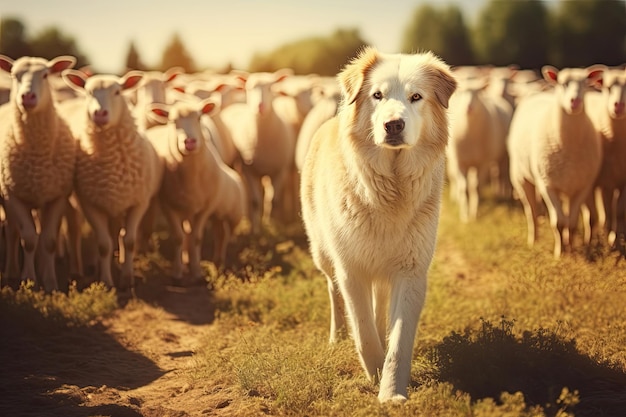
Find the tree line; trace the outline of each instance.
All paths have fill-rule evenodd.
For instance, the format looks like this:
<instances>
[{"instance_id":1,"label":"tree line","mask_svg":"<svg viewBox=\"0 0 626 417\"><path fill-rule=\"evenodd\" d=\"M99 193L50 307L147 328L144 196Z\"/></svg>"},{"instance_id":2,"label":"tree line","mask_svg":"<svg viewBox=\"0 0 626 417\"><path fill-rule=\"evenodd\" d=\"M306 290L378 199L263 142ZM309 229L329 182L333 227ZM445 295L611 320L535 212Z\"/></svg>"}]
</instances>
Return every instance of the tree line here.
<instances>
[{"instance_id":1,"label":"tree line","mask_svg":"<svg viewBox=\"0 0 626 417\"><path fill-rule=\"evenodd\" d=\"M552 8L540 0L519 0L513 1L489 0L479 12L476 21L471 26L466 20L460 7L454 4L443 6L424 4L416 8L404 30L398 50L407 53L430 49L452 65L504 65L515 64L522 68L538 68L547 63L559 67L573 66L577 67L600 63L608 65L620 65L626 63L626 0L581 0L561 1ZM269 52L255 53L246 69L250 71L272 71L289 66L298 74L335 75L350 57L355 55L360 48L368 43L356 28L341 28L326 36L312 37L288 43ZM0 53L15 58L26 55L40 56L49 59L62 54L77 56L77 67L89 65L89 58L80 49L75 39L55 27L46 28L33 37L28 37L25 25L17 17L0 19ZM164 49L161 60L157 65L150 67L143 62L134 42L130 42L126 55L126 69L150 70L164 70L174 66L181 66L189 73L199 69L176 32ZM220 70L228 71L229 66Z\"/></svg>"}]
</instances>

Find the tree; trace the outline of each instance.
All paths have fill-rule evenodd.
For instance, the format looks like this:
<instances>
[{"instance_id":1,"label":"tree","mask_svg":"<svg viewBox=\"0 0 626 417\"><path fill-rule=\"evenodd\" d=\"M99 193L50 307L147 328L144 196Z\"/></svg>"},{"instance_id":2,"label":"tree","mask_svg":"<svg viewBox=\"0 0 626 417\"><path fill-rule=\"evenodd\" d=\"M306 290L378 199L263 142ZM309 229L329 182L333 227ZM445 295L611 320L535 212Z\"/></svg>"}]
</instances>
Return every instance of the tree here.
<instances>
[{"instance_id":1,"label":"tree","mask_svg":"<svg viewBox=\"0 0 626 417\"><path fill-rule=\"evenodd\" d=\"M161 64L159 69L163 71L176 66L182 67L188 73L192 73L196 71L196 66L191 56L187 51L179 35L176 32L173 36L171 41L164 51L162 57Z\"/></svg>"},{"instance_id":2,"label":"tree","mask_svg":"<svg viewBox=\"0 0 626 417\"><path fill-rule=\"evenodd\" d=\"M143 63L140 57L134 42L131 40L129 47L126 59L126 71L131 70L139 70L143 71L147 70L147 66Z\"/></svg>"},{"instance_id":3,"label":"tree","mask_svg":"<svg viewBox=\"0 0 626 417\"><path fill-rule=\"evenodd\" d=\"M626 5L625 1L589 0L560 2L553 21L555 35L553 52L551 56L554 64L560 67L569 66L587 66L597 63L603 63L609 65L618 65L626 62Z\"/></svg>"},{"instance_id":4,"label":"tree","mask_svg":"<svg viewBox=\"0 0 626 417\"><path fill-rule=\"evenodd\" d=\"M63 34L57 27L48 27L39 32L30 42L32 50L32 55L42 57L47 59L51 59L61 55L70 55L75 57L77 61L75 67L79 68L89 64L87 57L80 51L73 37Z\"/></svg>"},{"instance_id":5,"label":"tree","mask_svg":"<svg viewBox=\"0 0 626 417\"><path fill-rule=\"evenodd\" d=\"M316 37L308 38L284 45L269 53L254 55L248 67L248 71L275 71L282 68L292 68L295 74L309 74L313 73L328 76L334 76L350 58L354 56L367 42L363 40L357 29L338 29L327 37Z\"/></svg>"},{"instance_id":6,"label":"tree","mask_svg":"<svg viewBox=\"0 0 626 417\"><path fill-rule=\"evenodd\" d=\"M10 57L16 59L22 56L31 55L31 49L26 38L26 30L24 25L20 20L13 18L2 18L0 21L0 53Z\"/></svg>"},{"instance_id":7,"label":"tree","mask_svg":"<svg viewBox=\"0 0 626 417\"><path fill-rule=\"evenodd\" d=\"M402 52L409 53L427 50L431 50L442 58L450 65L469 65L474 63L473 53L468 29L465 23L462 12L458 6L451 5L443 9L437 9L426 3L415 11L413 18L404 31L401 48Z\"/></svg>"},{"instance_id":8,"label":"tree","mask_svg":"<svg viewBox=\"0 0 626 417\"><path fill-rule=\"evenodd\" d=\"M517 64L523 68L538 68L546 63L550 43L548 13L545 4L538 0L525 0L509 1L491 0L480 13L474 33L474 48L477 54L477 63L504 66L510 64Z\"/></svg>"}]
</instances>

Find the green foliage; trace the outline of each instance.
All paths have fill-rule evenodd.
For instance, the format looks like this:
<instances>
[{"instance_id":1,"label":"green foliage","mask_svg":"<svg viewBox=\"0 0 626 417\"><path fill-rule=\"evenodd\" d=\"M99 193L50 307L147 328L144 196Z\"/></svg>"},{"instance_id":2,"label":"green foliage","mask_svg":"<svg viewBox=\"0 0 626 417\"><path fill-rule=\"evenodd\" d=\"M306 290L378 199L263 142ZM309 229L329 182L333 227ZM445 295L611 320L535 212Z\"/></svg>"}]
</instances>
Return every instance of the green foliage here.
<instances>
[{"instance_id":1,"label":"green foliage","mask_svg":"<svg viewBox=\"0 0 626 417\"><path fill-rule=\"evenodd\" d=\"M31 49L26 36L26 29L24 25L20 20L13 18L2 18L0 21L0 53L10 57L14 59L31 54Z\"/></svg>"},{"instance_id":2,"label":"green foliage","mask_svg":"<svg viewBox=\"0 0 626 417\"><path fill-rule=\"evenodd\" d=\"M548 12L544 3L538 0L508 1L491 0L480 13L474 32L474 43L479 64L492 64L498 66L504 66L510 64L517 64L523 68L537 68L545 64L548 56L550 42L548 27Z\"/></svg>"},{"instance_id":3,"label":"green foliage","mask_svg":"<svg viewBox=\"0 0 626 417\"><path fill-rule=\"evenodd\" d=\"M423 50L431 50L442 58L450 65L470 65L474 63L473 54L468 29L464 21L462 13L458 6L451 5L442 9L438 9L428 4L424 4L417 9L412 20L405 29L402 40L401 52L410 53Z\"/></svg>"},{"instance_id":4,"label":"green foliage","mask_svg":"<svg viewBox=\"0 0 626 417\"><path fill-rule=\"evenodd\" d=\"M325 76L334 76L350 58L354 56L367 42L363 40L357 29L339 29L327 37L317 37L305 39L287 44L271 52L255 54L250 63L248 71L265 71L272 72L282 68L292 68L295 74L309 74L313 73Z\"/></svg>"},{"instance_id":5,"label":"green foliage","mask_svg":"<svg viewBox=\"0 0 626 417\"><path fill-rule=\"evenodd\" d=\"M567 66L587 66L594 63L603 63L607 65L620 65L626 61L626 3L621 1L589 0L561 1L554 17L554 51L552 57L553 62L560 67Z\"/></svg>"},{"instance_id":6,"label":"green foliage","mask_svg":"<svg viewBox=\"0 0 626 417\"><path fill-rule=\"evenodd\" d=\"M42 30L33 37L30 41L31 51L32 55L42 57L47 59L51 59L61 55L70 55L76 57L77 61L75 66L79 68L89 64L87 57L81 52L73 37L64 33L56 27L49 27Z\"/></svg>"},{"instance_id":7,"label":"green foliage","mask_svg":"<svg viewBox=\"0 0 626 417\"><path fill-rule=\"evenodd\" d=\"M183 68L188 73L196 72L196 66L194 60L186 49L179 35L175 33L163 52L159 70L164 71L170 68L178 66Z\"/></svg>"}]
</instances>

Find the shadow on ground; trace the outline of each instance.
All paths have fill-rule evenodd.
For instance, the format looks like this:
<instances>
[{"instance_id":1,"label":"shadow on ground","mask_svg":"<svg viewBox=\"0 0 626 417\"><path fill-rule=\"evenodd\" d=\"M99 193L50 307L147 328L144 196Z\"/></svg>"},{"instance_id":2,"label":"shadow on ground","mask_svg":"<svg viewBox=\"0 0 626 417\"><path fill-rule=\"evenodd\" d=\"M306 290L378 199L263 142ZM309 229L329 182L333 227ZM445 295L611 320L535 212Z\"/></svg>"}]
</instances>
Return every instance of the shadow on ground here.
<instances>
[{"instance_id":1,"label":"shadow on ground","mask_svg":"<svg viewBox=\"0 0 626 417\"><path fill-rule=\"evenodd\" d=\"M626 372L608 363L601 363L579 352L574 340L564 340L554 333L543 330L527 331L520 337L515 337L511 331L512 323L504 320L499 327L485 321L481 330L477 332L466 330L463 334L454 332L433 349L439 369L439 380L452 383L456 389L470 394L473 400L488 398L499 399L502 392L522 392L527 405L541 405L548 415L555 415L562 404L556 403L563 388L567 387L570 392L578 391L580 403L566 408L578 417L623 416L626 409Z\"/></svg>"}]
</instances>

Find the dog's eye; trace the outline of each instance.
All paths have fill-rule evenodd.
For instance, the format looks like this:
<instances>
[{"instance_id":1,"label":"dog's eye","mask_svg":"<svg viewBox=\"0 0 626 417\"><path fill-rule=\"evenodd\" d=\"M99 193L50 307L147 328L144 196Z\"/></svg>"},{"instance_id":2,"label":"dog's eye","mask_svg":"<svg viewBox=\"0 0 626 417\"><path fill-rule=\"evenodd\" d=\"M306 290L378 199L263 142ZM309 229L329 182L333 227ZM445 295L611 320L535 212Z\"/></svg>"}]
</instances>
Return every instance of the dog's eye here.
<instances>
[{"instance_id":1,"label":"dog's eye","mask_svg":"<svg viewBox=\"0 0 626 417\"><path fill-rule=\"evenodd\" d=\"M383 92L377 91L373 94L373 98L377 100L381 100L383 96L382 93Z\"/></svg>"},{"instance_id":2,"label":"dog's eye","mask_svg":"<svg viewBox=\"0 0 626 417\"><path fill-rule=\"evenodd\" d=\"M422 99L422 96L420 94L416 93L412 95L410 100L412 101L410 102L416 102Z\"/></svg>"}]
</instances>

